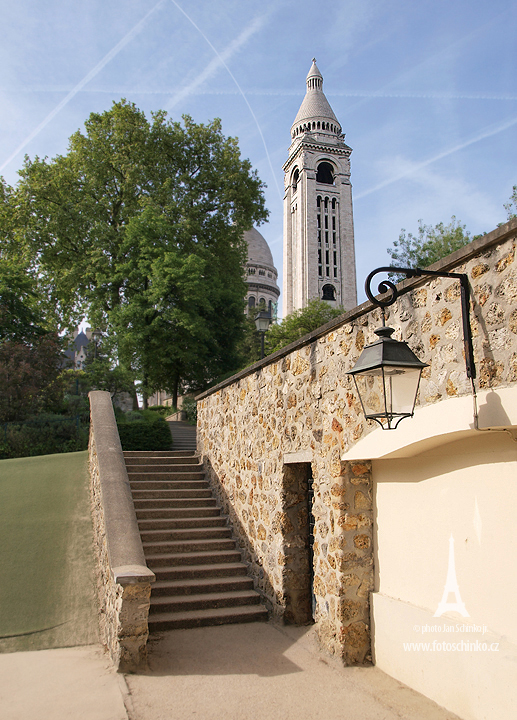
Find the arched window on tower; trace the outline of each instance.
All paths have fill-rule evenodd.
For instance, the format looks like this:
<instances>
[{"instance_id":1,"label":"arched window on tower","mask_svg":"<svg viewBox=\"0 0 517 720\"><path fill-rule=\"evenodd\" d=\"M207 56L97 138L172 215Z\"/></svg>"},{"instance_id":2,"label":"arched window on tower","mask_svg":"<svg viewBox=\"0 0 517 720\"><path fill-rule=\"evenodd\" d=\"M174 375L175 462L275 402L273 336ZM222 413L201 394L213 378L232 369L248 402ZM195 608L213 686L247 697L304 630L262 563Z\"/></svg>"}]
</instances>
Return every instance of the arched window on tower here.
<instances>
[{"instance_id":1,"label":"arched window on tower","mask_svg":"<svg viewBox=\"0 0 517 720\"><path fill-rule=\"evenodd\" d=\"M319 164L317 169L316 180L319 183L334 185L333 166L329 163L324 161Z\"/></svg>"},{"instance_id":2,"label":"arched window on tower","mask_svg":"<svg viewBox=\"0 0 517 720\"><path fill-rule=\"evenodd\" d=\"M248 299L248 307L251 309L255 307L255 297L250 295Z\"/></svg>"},{"instance_id":3,"label":"arched window on tower","mask_svg":"<svg viewBox=\"0 0 517 720\"><path fill-rule=\"evenodd\" d=\"M292 187L294 193L297 189L297 187L299 180L299 170L296 168L293 173L292 182Z\"/></svg>"},{"instance_id":4,"label":"arched window on tower","mask_svg":"<svg viewBox=\"0 0 517 720\"><path fill-rule=\"evenodd\" d=\"M330 284L325 284L322 289L322 300L327 301L336 301L336 291L334 286Z\"/></svg>"}]
</instances>

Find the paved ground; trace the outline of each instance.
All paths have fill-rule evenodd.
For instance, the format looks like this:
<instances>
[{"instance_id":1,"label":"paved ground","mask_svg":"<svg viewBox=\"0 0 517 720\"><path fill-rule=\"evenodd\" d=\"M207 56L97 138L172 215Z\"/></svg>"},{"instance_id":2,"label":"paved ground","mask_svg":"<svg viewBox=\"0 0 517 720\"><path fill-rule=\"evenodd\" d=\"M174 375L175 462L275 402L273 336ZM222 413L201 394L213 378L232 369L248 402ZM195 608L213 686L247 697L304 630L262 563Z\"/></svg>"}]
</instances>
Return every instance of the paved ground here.
<instances>
[{"instance_id":1,"label":"paved ground","mask_svg":"<svg viewBox=\"0 0 517 720\"><path fill-rule=\"evenodd\" d=\"M99 646L0 655L0 715L3 720L127 720L332 720L455 720L455 716L397 682L375 668L346 668L319 652L312 629L276 626L272 624L255 623L169 632L151 641L149 670L144 674L122 676L115 674Z\"/></svg>"},{"instance_id":2,"label":"paved ground","mask_svg":"<svg viewBox=\"0 0 517 720\"><path fill-rule=\"evenodd\" d=\"M0 717L4 720L128 720L123 700L124 679L113 671L100 645L77 648L70 648L0 654Z\"/></svg>"}]
</instances>

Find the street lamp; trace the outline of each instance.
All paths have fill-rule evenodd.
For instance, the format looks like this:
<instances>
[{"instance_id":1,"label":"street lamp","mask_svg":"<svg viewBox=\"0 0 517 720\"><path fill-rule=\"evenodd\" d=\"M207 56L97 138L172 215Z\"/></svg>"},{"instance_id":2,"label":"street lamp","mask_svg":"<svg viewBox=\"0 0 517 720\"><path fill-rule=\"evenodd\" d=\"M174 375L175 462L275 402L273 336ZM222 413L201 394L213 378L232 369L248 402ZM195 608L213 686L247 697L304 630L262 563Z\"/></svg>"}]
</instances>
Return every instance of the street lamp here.
<instances>
[{"instance_id":1,"label":"street lamp","mask_svg":"<svg viewBox=\"0 0 517 720\"><path fill-rule=\"evenodd\" d=\"M384 326L374 331L378 338L375 342L365 347L355 366L348 374L352 374L366 419L376 420L383 429L395 429L402 419L413 416L422 369L428 365L420 361L410 349L405 342L399 342L391 338L395 329Z\"/></svg>"},{"instance_id":2,"label":"street lamp","mask_svg":"<svg viewBox=\"0 0 517 720\"><path fill-rule=\"evenodd\" d=\"M473 381L476 376L472 345L472 340L469 317L469 288L467 274L423 270L418 268L381 267L371 272L366 279L365 286L366 295L372 303L382 310L383 326L375 331L379 339L365 347L355 366L348 374L352 375L361 403L366 418L376 421L384 429L396 429L402 419L413 416L422 369L429 365L419 360L405 342L399 342L391 338L394 330L385 326L385 318L384 309L395 302L400 293L393 282L386 280L379 284L378 292L388 297L378 298L373 295L370 286L373 277L380 272L404 274L408 277L428 276L445 277L461 280L461 300L466 369L467 376Z\"/></svg>"},{"instance_id":3,"label":"street lamp","mask_svg":"<svg viewBox=\"0 0 517 720\"><path fill-rule=\"evenodd\" d=\"M265 354L264 343L265 334L269 327L271 321L271 317L269 312L261 310L256 314L255 319L255 323L257 331L261 337L261 360L263 359Z\"/></svg>"}]
</instances>

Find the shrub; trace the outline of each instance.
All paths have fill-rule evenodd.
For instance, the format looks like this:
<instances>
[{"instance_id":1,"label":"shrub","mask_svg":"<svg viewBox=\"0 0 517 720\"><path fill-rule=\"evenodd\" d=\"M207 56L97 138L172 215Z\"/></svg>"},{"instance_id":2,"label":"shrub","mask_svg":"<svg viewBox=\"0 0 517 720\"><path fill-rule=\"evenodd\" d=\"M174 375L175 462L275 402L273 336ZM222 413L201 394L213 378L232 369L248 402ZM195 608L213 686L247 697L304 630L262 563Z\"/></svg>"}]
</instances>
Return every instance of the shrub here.
<instances>
[{"instance_id":1,"label":"shrub","mask_svg":"<svg viewBox=\"0 0 517 720\"><path fill-rule=\"evenodd\" d=\"M164 418L168 417L170 415L176 411L175 407L169 406L158 405L156 406L152 406L148 408L145 412L149 412L160 416Z\"/></svg>"},{"instance_id":2,"label":"shrub","mask_svg":"<svg viewBox=\"0 0 517 720\"><path fill-rule=\"evenodd\" d=\"M67 417L51 415L41 415L29 421L6 423L0 426L0 459L24 457L80 451L88 448L88 422L82 422L80 417Z\"/></svg>"},{"instance_id":3,"label":"shrub","mask_svg":"<svg viewBox=\"0 0 517 720\"><path fill-rule=\"evenodd\" d=\"M172 439L169 427L166 421L158 415L152 413L150 418L143 413L134 411L126 415L124 419L117 419L119 435L123 450L147 451L160 450L170 450L172 447Z\"/></svg>"}]
</instances>

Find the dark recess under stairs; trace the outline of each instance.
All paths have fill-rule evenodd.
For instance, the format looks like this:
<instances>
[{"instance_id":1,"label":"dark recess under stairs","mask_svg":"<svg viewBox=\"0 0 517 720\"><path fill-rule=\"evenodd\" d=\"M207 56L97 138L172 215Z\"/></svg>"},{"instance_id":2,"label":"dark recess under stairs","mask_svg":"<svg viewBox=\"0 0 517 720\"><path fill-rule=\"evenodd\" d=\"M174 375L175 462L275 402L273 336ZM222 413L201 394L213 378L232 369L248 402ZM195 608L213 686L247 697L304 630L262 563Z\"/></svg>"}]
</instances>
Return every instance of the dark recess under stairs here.
<instances>
[{"instance_id":1,"label":"dark recess under stairs","mask_svg":"<svg viewBox=\"0 0 517 720\"><path fill-rule=\"evenodd\" d=\"M150 632L181 628L267 620L267 611L247 574L247 567L242 560L226 518L217 505L201 464L193 451L164 451L146 452L126 451L124 454L147 565L156 574L156 581L152 586L149 625Z\"/></svg>"}]
</instances>

